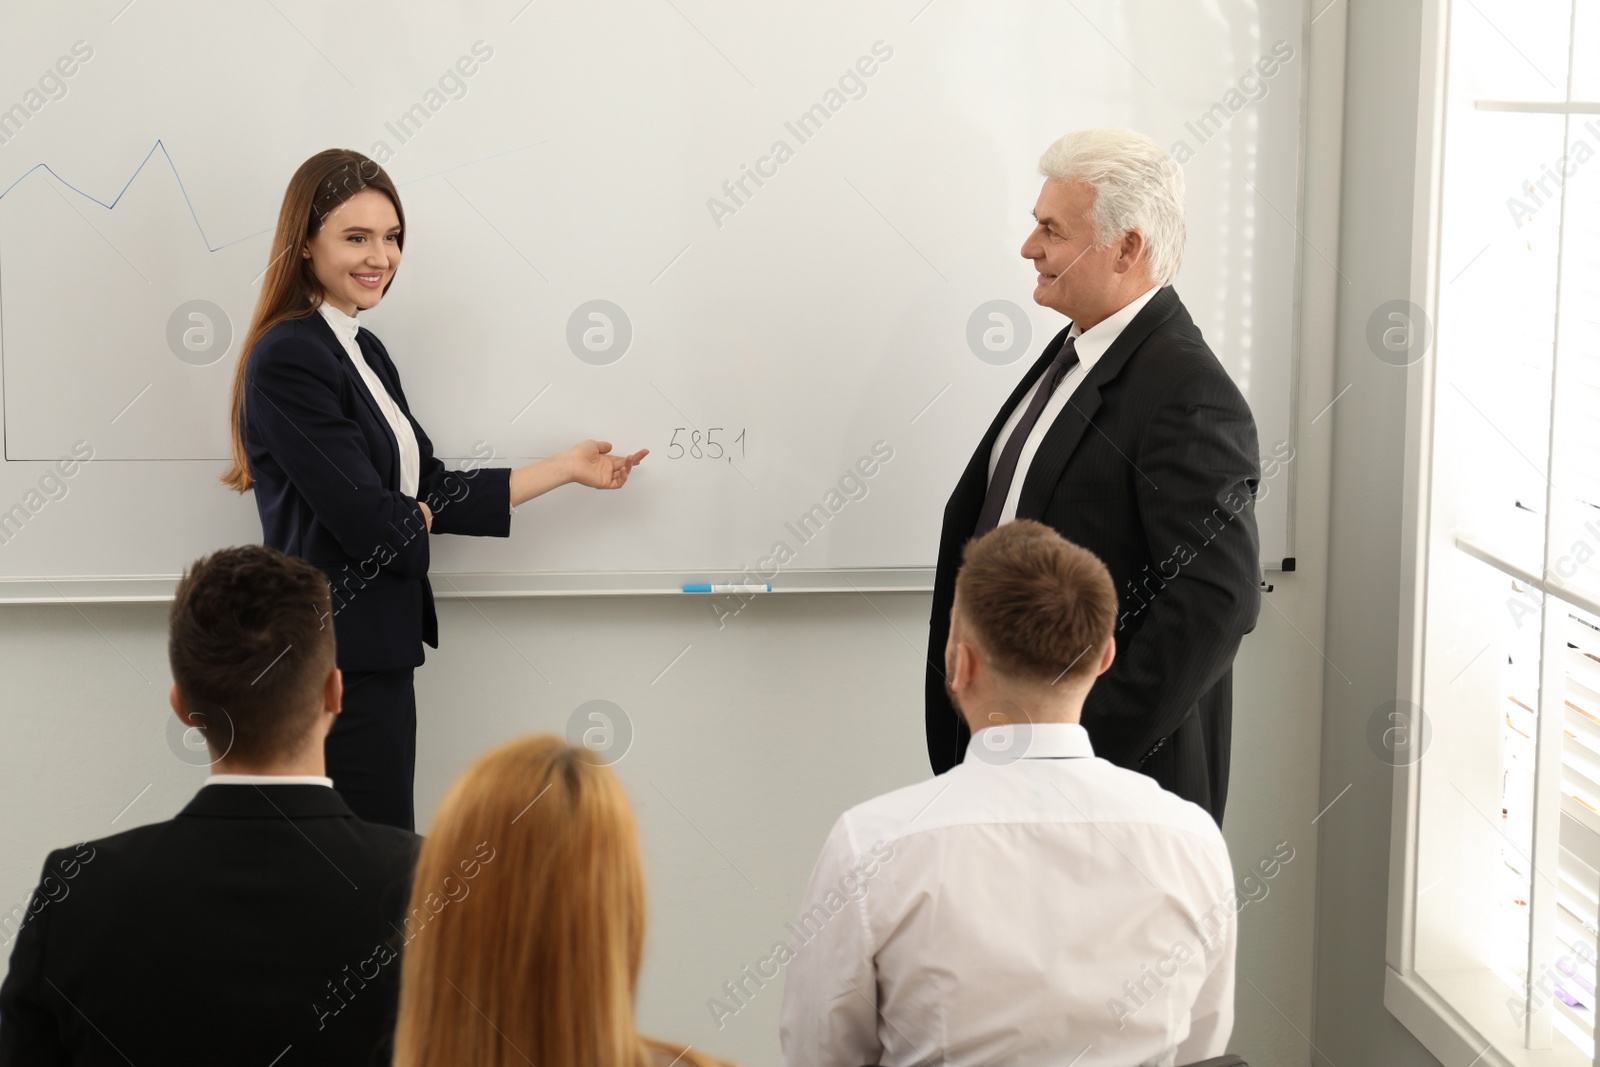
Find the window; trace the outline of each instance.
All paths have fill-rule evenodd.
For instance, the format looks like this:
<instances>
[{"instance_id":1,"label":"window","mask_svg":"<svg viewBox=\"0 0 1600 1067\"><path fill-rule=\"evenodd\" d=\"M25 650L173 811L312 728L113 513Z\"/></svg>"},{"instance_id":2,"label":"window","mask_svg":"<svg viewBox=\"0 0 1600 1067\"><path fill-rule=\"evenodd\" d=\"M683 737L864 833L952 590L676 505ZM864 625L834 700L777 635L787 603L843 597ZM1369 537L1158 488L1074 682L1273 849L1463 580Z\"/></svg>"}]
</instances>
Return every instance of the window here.
<instances>
[{"instance_id":1,"label":"window","mask_svg":"<svg viewBox=\"0 0 1600 1067\"><path fill-rule=\"evenodd\" d=\"M1483 1064L1600 1064L1595 1041L1600 900L1600 0L1452 0L1437 11L1434 91L1425 83L1421 146L1417 307L1396 310L1374 328L1399 331L1395 363L1411 363L1411 469L1420 492L1410 519L1408 700L1399 701L1382 735L1397 764L1387 1004L1437 1055L1481 1054Z\"/></svg>"}]
</instances>

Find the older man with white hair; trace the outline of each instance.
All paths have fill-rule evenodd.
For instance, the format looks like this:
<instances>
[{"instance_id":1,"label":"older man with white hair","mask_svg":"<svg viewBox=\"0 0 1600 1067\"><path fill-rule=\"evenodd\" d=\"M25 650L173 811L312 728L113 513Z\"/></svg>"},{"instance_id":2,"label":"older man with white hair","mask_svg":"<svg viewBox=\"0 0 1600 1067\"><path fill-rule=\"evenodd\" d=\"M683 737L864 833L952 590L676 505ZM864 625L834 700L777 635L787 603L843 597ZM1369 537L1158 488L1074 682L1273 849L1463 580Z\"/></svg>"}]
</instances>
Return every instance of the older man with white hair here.
<instances>
[{"instance_id":1,"label":"older man with white hair","mask_svg":"<svg viewBox=\"0 0 1600 1067\"><path fill-rule=\"evenodd\" d=\"M1176 162L1150 138L1121 128L1070 132L1049 147L1039 161L1044 180L1033 214L1036 223L1020 250L1038 272L1033 299L1073 320L1046 347L994 418L949 499L944 515L931 616L926 689L926 735L933 772L941 773L963 760L971 732L948 698L942 668L957 569L967 540L1020 517L1038 520L1102 558L1112 574L1119 597L1115 664L1089 695L1081 717L1097 755L1152 777L1168 790L1205 808L1220 825L1226 798L1231 734L1231 668L1240 640L1256 625L1260 594L1259 541L1253 507L1259 476L1257 432L1248 406L1172 287L1184 247L1183 176Z\"/></svg>"}]
</instances>

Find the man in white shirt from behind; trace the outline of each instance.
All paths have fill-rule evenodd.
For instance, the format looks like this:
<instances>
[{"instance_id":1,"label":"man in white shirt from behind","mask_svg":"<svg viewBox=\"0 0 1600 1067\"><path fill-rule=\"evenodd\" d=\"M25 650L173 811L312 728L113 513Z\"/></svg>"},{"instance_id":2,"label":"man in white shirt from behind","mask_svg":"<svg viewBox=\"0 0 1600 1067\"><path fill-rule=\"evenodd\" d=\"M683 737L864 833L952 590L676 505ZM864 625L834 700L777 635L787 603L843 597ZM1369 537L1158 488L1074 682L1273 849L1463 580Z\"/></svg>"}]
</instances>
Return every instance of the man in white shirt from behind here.
<instances>
[{"instance_id":1,"label":"man in white shirt from behind","mask_svg":"<svg viewBox=\"0 0 1600 1067\"><path fill-rule=\"evenodd\" d=\"M968 544L959 574L945 659L946 686L973 733L965 760L942 775L861 803L837 819L812 873L786 974L780 1037L787 1067L1047 1065L1054 1067L1175 1067L1223 1054L1232 1029L1237 899L1226 845L1216 824L1201 807L1164 790L1152 779L1095 757L1079 718L1086 694L1113 661L1117 598L1100 559L1036 521L1009 522ZM842 899L835 887L860 883L862 890Z\"/></svg>"}]
</instances>

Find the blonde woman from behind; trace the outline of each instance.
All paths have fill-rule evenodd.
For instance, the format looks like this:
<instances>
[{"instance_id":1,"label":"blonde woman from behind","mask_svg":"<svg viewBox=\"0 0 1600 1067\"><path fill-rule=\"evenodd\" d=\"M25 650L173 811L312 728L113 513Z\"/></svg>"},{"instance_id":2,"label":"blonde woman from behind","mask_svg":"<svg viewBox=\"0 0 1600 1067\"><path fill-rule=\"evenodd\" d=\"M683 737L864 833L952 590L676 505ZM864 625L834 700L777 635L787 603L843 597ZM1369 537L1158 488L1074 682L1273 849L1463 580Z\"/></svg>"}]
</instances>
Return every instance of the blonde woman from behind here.
<instances>
[{"instance_id":1,"label":"blonde woman from behind","mask_svg":"<svg viewBox=\"0 0 1600 1067\"><path fill-rule=\"evenodd\" d=\"M420 852L407 920L393 1067L523 1067L526 1063L623 1067L727 1067L734 1066L639 1034L634 1024L633 1005L645 934L645 891L634 817L619 779L594 753L547 734L512 740L479 760L450 788Z\"/></svg>"}]
</instances>

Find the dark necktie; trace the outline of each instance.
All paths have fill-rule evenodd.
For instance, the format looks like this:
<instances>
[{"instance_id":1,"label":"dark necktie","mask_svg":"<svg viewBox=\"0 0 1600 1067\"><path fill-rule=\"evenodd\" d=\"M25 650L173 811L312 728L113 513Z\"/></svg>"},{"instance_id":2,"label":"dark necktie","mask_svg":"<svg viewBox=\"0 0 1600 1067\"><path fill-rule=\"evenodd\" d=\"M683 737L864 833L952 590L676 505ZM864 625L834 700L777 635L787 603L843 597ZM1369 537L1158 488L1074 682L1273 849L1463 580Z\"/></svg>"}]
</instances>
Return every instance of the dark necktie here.
<instances>
[{"instance_id":1,"label":"dark necktie","mask_svg":"<svg viewBox=\"0 0 1600 1067\"><path fill-rule=\"evenodd\" d=\"M1022 450L1042 411L1059 382L1078 362L1074 341L1069 337L1045 372L1026 410L1007 441L994 470L973 536L980 536L996 528L1016 472Z\"/></svg>"}]
</instances>

